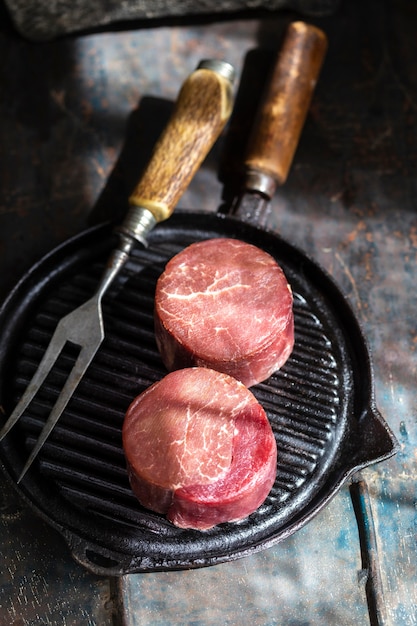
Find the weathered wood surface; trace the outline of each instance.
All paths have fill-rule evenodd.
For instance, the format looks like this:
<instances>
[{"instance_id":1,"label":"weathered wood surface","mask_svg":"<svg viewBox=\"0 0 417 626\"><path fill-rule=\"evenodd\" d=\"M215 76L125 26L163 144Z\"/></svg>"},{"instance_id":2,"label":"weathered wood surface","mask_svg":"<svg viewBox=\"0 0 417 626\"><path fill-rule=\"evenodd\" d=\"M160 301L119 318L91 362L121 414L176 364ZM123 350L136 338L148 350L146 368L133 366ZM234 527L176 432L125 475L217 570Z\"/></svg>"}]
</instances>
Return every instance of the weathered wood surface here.
<instances>
[{"instance_id":1,"label":"weathered wood surface","mask_svg":"<svg viewBox=\"0 0 417 626\"><path fill-rule=\"evenodd\" d=\"M354 307L372 349L377 403L401 444L397 457L365 471L375 526L383 592L384 624L403 626L417 625L417 424L415 392L417 374L416 269L417 243L416 183L417 147L417 75L415 34L417 15L412 2L343 3L336 16L314 20L329 36L329 50L290 176L274 198L270 225L321 263L332 274ZM4 15L0 36L2 59L0 71L2 141L0 145L0 298L4 298L18 277L44 253L91 222L121 214L134 183L167 116L180 84L201 58L213 57L229 60L241 74L247 52L261 46L276 47L290 15L277 14L269 18L92 34L40 45L28 43L14 34ZM202 624L353 625L370 623L356 521L347 485L318 517L290 539L256 556L205 570L132 576L117 582L97 578L82 570L70 557L63 542L27 509L5 484L1 483L0 586L0 624L32 624L101 625L116 623L116 598L118 594L126 624ZM209 156L180 203L182 207L215 210L223 192L218 176L222 142ZM126 141L126 128L133 135Z\"/></svg>"}]
</instances>

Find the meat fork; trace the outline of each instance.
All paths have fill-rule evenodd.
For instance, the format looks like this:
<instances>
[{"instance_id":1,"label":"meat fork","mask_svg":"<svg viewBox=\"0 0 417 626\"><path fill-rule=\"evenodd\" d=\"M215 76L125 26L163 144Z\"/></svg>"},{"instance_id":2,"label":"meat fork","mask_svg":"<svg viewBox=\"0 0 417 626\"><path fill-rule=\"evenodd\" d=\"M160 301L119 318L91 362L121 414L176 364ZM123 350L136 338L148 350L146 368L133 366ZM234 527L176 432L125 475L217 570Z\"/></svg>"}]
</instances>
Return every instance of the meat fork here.
<instances>
[{"instance_id":1,"label":"meat fork","mask_svg":"<svg viewBox=\"0 0 417 626\"><path fill-rule=\"evenodd\" d=\"M231 113L233 100L232 93L234 70L230 64L216 60L206 60L201 62L197 68L186 80L180 90L175 107L166 127L156 144L149 163L130 198L130 208L125 219L117 229L119 242L109 259L97 290L93 297L60 320L38 368L16 407L0 432L0 442L20 418L39 390L66 343L71 342L81 348L78 357L34 446L17 481L21 481L56 424L104 339L104 328L101 303L105 293L128 259L136 243L147 245L146 236L157 223L168 218L203 160L219 136Z\"/></svg>"}]
</instances>

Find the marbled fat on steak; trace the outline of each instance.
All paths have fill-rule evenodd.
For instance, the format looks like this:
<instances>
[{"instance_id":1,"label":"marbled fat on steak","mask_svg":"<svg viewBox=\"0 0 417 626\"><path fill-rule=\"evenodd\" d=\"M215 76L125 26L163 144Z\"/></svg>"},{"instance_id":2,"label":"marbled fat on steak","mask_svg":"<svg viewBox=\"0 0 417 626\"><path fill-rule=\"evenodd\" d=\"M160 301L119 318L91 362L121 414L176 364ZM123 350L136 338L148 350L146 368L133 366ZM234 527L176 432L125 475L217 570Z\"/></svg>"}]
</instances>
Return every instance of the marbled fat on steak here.
<instances>
[{"instance_id":1,"label":"marbled fat on steak","mask_svg":"<svg viewBox=\"0 0 417 626\"><path fill-rule=\"evenodd\" d=\"M155 331L157 344L163 361L169 371L192 366L208 367L231 375L249 387L266 379L285 363L292 351L294 342L293 302L291 289L282 270L271 255L253 245L235 239L219 238L193 243L171 259L157 282L155 297Z\"/></svg>"},{"instance_id":2,"label":"marbled fat on steak","mask_svg":"<svg viewBox=\"0 0 417 626\"><path fill-rule=\"evenodd\" d=\"M276 474L277 450L274 435L264 410L250 391L241 383L229 376L207 368L186 368L171 373L147 389L133 401L126 414L123 427L123 445L132 489L139 501L144 507L165 515L177 527L205 530L223 522L235 521L247 517L263 503L273 485Z\"/></svg>"}]
</instances>

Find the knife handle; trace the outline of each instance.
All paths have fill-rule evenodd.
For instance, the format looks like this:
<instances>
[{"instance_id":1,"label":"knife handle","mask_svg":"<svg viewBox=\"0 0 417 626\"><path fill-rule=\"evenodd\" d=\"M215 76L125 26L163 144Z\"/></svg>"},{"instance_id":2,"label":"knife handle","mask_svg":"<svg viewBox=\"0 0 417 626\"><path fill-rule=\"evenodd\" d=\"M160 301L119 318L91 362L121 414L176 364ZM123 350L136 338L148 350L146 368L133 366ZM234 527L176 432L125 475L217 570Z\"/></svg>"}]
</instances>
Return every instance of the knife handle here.
<instances>
[{"instance_id":1,"label":"knife handle","mask_svg":"<svg viewBox=\"0 0 417 626\"><path fill-rule=\"evenodd\" d=\"M232 85L234 72L232 66L221 61L202 61L199 66L186 80L181 88L172 114L165 129L156 143L151 158L129 200L131 206L145 209L151 213L155 222L160 222L170 217L179 199L186 189L195 173L219 136L231 114L232 106Z\"/></svg>"},{"instance_id":2,"label":"knife handle","mask_svg":"<svg viewBox=\"0 0 417 626\"><path fill-rule=\"evenodd\" d=\"M244 164L247 171L248 182L247 187L263 191L261 179L265 179L265 191L268 196L272 196L276 186L284 183L287 177L307 114L313 93L321 68L327 48L327 39L324 33L318 28L297 20L289 25L267 89L261 101L247 147ZM253 187L249 184L249 179L253 179Z\"/></svg>"}]
</instances>

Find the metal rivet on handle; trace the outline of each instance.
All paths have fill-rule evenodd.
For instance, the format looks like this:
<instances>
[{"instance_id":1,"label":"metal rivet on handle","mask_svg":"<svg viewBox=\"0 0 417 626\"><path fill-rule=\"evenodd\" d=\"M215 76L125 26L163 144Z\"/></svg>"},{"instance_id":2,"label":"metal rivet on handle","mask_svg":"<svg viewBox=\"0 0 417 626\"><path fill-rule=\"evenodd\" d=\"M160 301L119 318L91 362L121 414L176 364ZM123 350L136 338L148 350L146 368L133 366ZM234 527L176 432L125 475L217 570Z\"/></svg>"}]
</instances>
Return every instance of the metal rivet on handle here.
<instances>
[{"instance_id":1,"label":"metal rivet on handle","mask_svg":"<svg viewBox=\"0 0 417 626\"><path fill-rule=\"evenodd\" d=\"M208 69L213 71L221 75L233 83L235 79L235 71L233 66L229 63L221 60L213 59L207 59L201 61L196 69Z\"/></svg>"}]
</instances>

